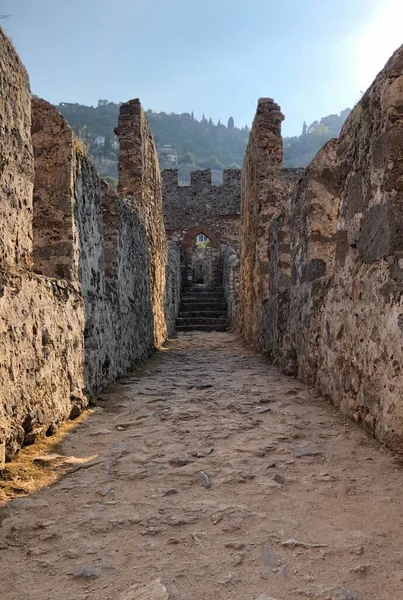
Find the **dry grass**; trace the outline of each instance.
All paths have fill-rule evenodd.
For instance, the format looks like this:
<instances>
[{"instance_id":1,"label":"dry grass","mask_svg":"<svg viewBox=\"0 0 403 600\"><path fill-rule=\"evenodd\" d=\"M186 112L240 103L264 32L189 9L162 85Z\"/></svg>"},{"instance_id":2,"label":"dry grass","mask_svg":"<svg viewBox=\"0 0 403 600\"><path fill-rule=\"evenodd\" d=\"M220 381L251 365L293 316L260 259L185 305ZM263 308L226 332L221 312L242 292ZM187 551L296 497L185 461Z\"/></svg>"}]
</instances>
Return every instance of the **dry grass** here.
<instances>
[{"instance_id":1,"label":"dry grass","mask_svg":"<svg viewBox=\"0 0 403 600\"><path fill-rule=\"evenodd\" d=\"M79 139L81 138L74 137L73 147L74 147L75 154L81 157L85 156L87 153L88 148L87 147L84 141L85 140Z\"/></svg>"},{"instance_id":2,"label":"dry grass","mask_svg":"<svg viewBox=\"0 0 403 600\"><path fill-rule=\"evenodd\" d=\"M80 417L73 421L69 421L62 425L54 436L40 438L35 444L26 447L22 449L12 462L6 464L4 469L0 470L0 507L15 497L25 496L34 493L40 489L53 483L62 476L62 472L55 470L53 466L47 467L37 465L33 462L36 457L54 452L58 444L73 430L90 415L92 411L86 411Z\"/></svg>"}]
</instances>

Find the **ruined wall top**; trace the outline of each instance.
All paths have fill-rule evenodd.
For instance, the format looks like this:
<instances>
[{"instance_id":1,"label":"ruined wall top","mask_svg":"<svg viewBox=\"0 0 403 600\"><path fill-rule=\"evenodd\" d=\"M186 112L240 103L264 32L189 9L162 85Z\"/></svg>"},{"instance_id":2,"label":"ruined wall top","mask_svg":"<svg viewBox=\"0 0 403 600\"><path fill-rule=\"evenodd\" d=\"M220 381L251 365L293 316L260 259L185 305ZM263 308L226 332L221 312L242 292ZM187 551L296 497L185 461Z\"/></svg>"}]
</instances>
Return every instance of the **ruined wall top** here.
<instances>
[{"instance_id":1,"label":"ruined wall top","mask_svg":"<svg viewBox=\"0 0 403 600\"><path fill-rule=\"evenodd\" d=\"M164 221L167 233L180 243L182 239L184 244L192 244L197 233L205 233L216 246L222 243L238 247L238 229L241 198L241 170L224 170L223 183L219 186L212 185L211 170L200 170L192 172L190 185L184 186L178 186L178 171L174 169L162 171Z\"/></svg>"}]
</instances>

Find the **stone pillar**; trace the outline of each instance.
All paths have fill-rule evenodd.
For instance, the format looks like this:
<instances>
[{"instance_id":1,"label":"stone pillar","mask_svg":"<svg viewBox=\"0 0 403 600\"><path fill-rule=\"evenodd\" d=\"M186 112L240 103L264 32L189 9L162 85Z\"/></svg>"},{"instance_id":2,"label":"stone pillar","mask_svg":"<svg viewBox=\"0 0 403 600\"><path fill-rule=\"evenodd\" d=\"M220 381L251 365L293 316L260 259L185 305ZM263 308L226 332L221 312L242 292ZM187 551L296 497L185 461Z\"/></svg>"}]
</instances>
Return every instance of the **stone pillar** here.
<instances>
[{"instance_id":1,"label":"stone pillar","mask_svg":"<svg viewBox=\"0 0 403 600\"><path fill-rule=\"evenodd\" d=\"M150 288L154 322L154 336L155 344L158 348L166 338L166 326L164 312L164 295L166 275L167 253L167 244L163 219L161 178L157 153L154 143L151 130L144 112L138 99L127 102L121 106L118 125L115 132L119 139L120 150L119 161L119 178L118 193L127 201L134 204L146 231L148 250Z\"/></svg>"},{"instance_id":2,"label":"stone pillar","mask_svg":"<svg viewBox=\"0 0 403 600\"><path fill-rule=\"evenodd\" d=\"M49 103L41 99L32 98L32 140L34 148L35 166L33 234L33 256L36 272L51 277L78 280L78 265L79 261L78 236L74 219L75 187L75 161L74 134L65 119L57 109Z\"/></svg>"},{"instance_id":3,"label":"stone pillar","mask_svg":"<svg viewBox=\"0 0 403 600\"><path fill-rule=\"evenodd\" d=\"M270 243L269 236L269 227L276 212L285 198L285 188L282 170L282 160L283 156L281 132L281 123L284 118L278 105L271 99L259 99L258 106L245 156L242 174L240 241L240 284L239 327L247 340L262 349L263 326L265 305L270 297L269 280Z\"/></svg>"}]
</instances>

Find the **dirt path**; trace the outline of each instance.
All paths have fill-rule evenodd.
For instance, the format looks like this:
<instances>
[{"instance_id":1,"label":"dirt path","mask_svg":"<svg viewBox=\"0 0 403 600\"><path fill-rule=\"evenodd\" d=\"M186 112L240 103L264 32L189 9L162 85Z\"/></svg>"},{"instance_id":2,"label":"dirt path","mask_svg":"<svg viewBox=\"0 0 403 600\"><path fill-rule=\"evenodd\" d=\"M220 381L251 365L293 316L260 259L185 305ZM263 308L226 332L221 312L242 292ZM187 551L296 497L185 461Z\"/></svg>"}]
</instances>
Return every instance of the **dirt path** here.
<instances>
[{"instance_id":1,"label":"dirt path","mask_svg":"<svg viewBox=\"0 0 403 600\"><path fill-rule=\"evenodd\" d=\"M383 451L357 427L345 421L334 408L294 380L281 375L259 355L246 348L232 334L181 334L133 376L110 388L99 408L56 448L61 454L95 458L53 484L29 497L14 500L0 511L0 600L96 600L117 599L132 583L147 583L160 577L172 600L261 600L274 599L401 600L403 596L403 529L402 524L403 472L391 455Z\"/></svg>"}]
</instances>

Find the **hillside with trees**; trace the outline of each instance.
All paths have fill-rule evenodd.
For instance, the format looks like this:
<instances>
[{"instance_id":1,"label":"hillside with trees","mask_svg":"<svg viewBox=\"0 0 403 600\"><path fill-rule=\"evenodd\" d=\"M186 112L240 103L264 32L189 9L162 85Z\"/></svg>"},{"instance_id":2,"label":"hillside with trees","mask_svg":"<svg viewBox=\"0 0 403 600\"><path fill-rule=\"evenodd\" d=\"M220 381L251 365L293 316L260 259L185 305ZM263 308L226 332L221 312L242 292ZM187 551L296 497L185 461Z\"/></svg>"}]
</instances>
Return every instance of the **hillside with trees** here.
<instances>
[{"instance_id":1,"label":"hillside with trees","mask_svg":"<svg viewBox=\"0 0 403 600\"><path fill-rule=\"evenodd\" d=\"M219 180L221 171L225 168L241 168L244 154L250 131L249 126L237 127L233 118L229 117L227 124L217 123L203 115L202 120L197 120L192 113L172 114L147 110L146 113L152 129L159 156L161 169L175 167L179 169L180 177L186 180L190 171L197 168L213 170L213 179ZM118 146L116 137L113 132L118 120L119 104L100 99L96 107L61 102L58 107L76 133L84 142L95 161L99 172L114 179L117 175ZM351 109L345 109L338 115L330 115L308 125L304 123L301 135L284 138L284 166L295 167L306 166L325 142L333 137L337 137Z\"/></svg>"}]
</instances>

